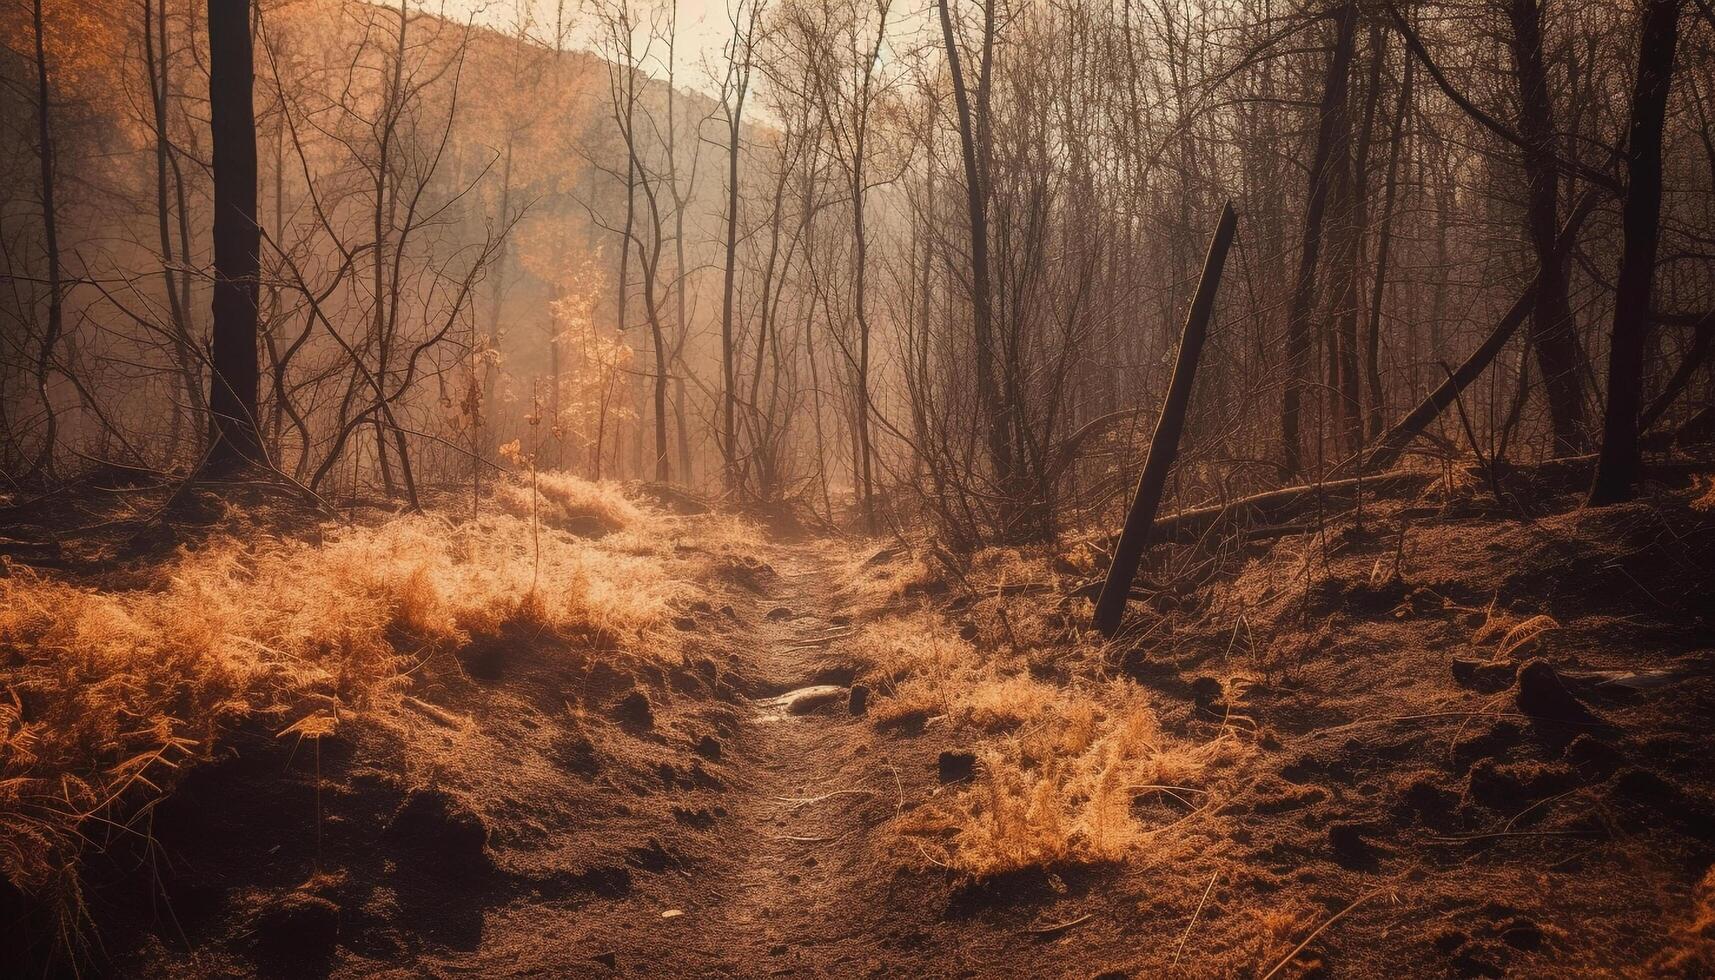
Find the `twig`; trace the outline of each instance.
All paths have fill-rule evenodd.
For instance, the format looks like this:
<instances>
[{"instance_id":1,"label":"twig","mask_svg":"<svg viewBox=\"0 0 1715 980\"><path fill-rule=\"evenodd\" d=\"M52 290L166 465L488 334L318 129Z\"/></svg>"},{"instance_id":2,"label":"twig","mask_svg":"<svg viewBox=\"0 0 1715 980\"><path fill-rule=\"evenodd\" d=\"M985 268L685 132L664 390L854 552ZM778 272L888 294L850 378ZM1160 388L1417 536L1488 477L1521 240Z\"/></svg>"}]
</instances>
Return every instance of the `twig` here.
<instances>
[{"instance_id":1,"label":"twig","mask_svg":"<svg viewBox=\"0 0 1715 980\"><path fill-rule=\"evenodd\" d=\"M1203 895L1183 933L1176 949L1175 955L1170 964L1170 969L1177 966L1185 944L1215 883L1219 873L1218 869L1212 875Z\"/></svg>"},{"instance_id":2,"label":"twig","mask_svg":"<svg viewBox=\"0 0 1715 980\"><path fill-rule=\"evenodd\" d=\"M1316 938L1331 925L1360 904L1379 893L1379 891L1371 891L1360 896L1338 912L1328 918L1262 976L1259 980L1272 980L1301 952Z\"/></svg>"},{"instance_id":3,"label":"twig","mask_svg":"<svg viewBox=\"0 0 1715 980\"><path fill-rule=\"evenodd\" d=\"M1092 918L1095 913L1087 913L1074 919L1051 925L1040 927L1034 927L1024 930L1027 934L1036 935L1049 935L1064 931L1080 924Z\"/></svg>"}]
</instances>

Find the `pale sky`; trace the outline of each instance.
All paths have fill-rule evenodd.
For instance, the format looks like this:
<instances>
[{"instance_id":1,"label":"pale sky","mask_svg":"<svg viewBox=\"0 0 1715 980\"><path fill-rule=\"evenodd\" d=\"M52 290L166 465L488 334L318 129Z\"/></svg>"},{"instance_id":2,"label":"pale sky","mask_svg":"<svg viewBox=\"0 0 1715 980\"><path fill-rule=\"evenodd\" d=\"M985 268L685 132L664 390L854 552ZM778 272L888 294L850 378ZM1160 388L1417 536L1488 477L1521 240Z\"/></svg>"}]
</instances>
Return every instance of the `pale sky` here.
<instances>
[{"instance_id":1,"label":"pale sky","mask_svg":"<svg viewBox=\"0 0 1715 980\"><path fill-rule=\"evenodd\" d=\"M677 0L676 61L675 83L680 87L711 91L719 85L708 73L724 71L724 48L732 33L726 0ZM515 32L521 22L529 24L530 33L544 43L551 43L560 0L417 0L423 9L457 20L473 19L477 23L505 32ZM596 49L597 20L579 0L566 0L563 6L567 48ZM664 27L673 10L673 0L661 0L657 7L646 1L637 3L637 13L640 18L655 12ZM657 78L665 79L667 51L664 45L657 41L651 49L651 70ZM645 42L646 24L639 25L637 44Z\"/></svg>"}]
</instances>

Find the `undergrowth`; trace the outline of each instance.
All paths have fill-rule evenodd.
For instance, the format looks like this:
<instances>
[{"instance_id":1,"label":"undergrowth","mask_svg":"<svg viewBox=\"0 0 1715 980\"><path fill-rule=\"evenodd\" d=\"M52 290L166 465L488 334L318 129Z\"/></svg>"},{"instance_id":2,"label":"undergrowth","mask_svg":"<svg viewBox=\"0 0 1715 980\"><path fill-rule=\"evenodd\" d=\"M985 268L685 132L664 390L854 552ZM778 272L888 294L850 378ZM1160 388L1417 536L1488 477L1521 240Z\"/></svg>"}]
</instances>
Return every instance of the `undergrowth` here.
<instances>
[{"instance_id":1,"label":"undergrowth","mask_svg":"<svg viewBox=\"0 0 1715 980\"><path fill-rule=\"evenodd\" d=\"M661 630L674 590L654 549L636 545L660 535L663 518L633 504L612 488L560 474L542 474L547 530L516 514L517 485L502 488L504 512L457 524L432 514L398 517L378 526L324 528L322 541L277 537L258 530L221 534L169 558L145 587L111 590L17 567L0 581L0 871L6 882L55 919L61 945L72 946L84 921L78 863L97 840L145 832L148 808L186 767L211 756L223 732L244 721L286 730L309 723L323 728L399 697L419 661L518 623L618 655L678 657L670 631ZM553 529L574 514L596 515L607 530L623 530L632 547L610 547Z\"/></svg>"},{"instance_id":2,"label":"undergrowth","mask_svg":"<svg viewBox=\"0 0 1715 980\"><path fill-rule=\"evenodd\" d=\"M974 556L967 570L951 573L964 597L956 623L926 604L913 611L888 613L867 627L856 650L870 666L869 679L881 695L873 712L880 726L932 719L972 732L978 764L972 782L898 817L892 829L915 845L924 862L981 878L1037 867L1124 860L1197 813L1210 812L1230 773L1255 750L1237 728L1224 726L1211 738L1197 742L1163 732L1150 693L1128 680L1107 678L1103 644L1079 631L1054 597L1086 570L1040 550L990 549ZM923 590L933 568L920 559L907 559L895 574L860 577L859 596L894 610L908 591ZM1141 820L1133 801L1165 795L1185 816L1164 823Z\"/></svg>"}]
</instances>

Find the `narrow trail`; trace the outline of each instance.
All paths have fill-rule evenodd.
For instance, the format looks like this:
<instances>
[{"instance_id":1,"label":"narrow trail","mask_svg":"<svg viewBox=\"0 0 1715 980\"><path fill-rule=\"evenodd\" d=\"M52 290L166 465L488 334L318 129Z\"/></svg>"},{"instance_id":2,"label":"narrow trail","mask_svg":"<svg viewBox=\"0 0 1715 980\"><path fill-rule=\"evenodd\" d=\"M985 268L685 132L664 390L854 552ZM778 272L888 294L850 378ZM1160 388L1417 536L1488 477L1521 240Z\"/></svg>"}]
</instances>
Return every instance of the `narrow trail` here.
<instances>
[{"instance_id":1,"label":"narrow trail","mask_svg":"<svg viewBox=\"0 0 1715 980\"><path fill-rule=\"evenodd\" d=\"M870 762L864 724L850 714L846 689L853 669L840 647L857 630L837 610L838 573L819 543L773 547L766 558L779 574L753 625L747 657L755 699L747 706L750 714L735 740L734 755L742 773L724 835L729 862L708 869L708 926L699 948L709 969L730 974L852 972L862 967L869 923L854 885L867 877L871 829L892 811ZM780 696L805 689L813 709Z\"/></svg>"},{"instance_id":2,"label":"narrow trail","mask_svg":"<svg viewBox=\"0 0 1715 980\"><path fill-rule=\"evenodd\" d=\"M710 851L665 879L650 897L598 910L586 941L618 940L632 953L630 968L619 971L664 976L870 975L888 972L892 955L877 948L893 901L872 849L875 829L895 813L899 785L863 719L852 715L847 699L856 664L843 648L860 629L840 609L844 551L825 540L766 545L759 555L775 572L760 591L734 603L738 626L728 635L736 684L742 691L739 724L723 745L720 769L727 781ZM629 916L630 922L612 922L615 913Z\"/></svg>"}]
</instances>

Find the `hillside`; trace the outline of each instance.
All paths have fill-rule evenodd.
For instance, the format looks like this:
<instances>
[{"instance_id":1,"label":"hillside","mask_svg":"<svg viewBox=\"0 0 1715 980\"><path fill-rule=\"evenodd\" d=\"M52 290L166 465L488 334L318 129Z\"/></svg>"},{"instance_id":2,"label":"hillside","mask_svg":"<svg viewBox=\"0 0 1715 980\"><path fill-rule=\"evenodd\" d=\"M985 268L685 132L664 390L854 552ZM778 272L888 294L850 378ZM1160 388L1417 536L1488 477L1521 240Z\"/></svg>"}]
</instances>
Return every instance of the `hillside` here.
<instances>
[{"instance_id":1,"label":"hillside","mask_svg":"<svg viewBox=\"0 0 1715 980\"><path fill-rule=\"evenodd\" d=\"M1195 587L1159 583L1138 631L1114 647L1081 632L1086 600L1067 597L1094 569L1092 548L988 551L958 572L926 544L865 542L709 513L687 500L543 475L540 572L531 555L528 486L513 485L486 517L441 515L258 533L266 514L227 511L210 526L132 556L92 594L83 575L10 566L0 635L19 712L10 718L7 827L52 838L60 868L25 865L33 880L80 882L84 913L65 934L98 972L304 975L402 973L949 975L1254 975L1286 962L1288 973L1538 975L1572 959L1599 973L1682 975L1707 968L1713 786L1707 754L1715 520L1683 490L1644 506L1515 516L1458 480L1329 521L1316 535L1239 546ZM55 780L112 800L76 823L30 802ZM53 911L51 886L32 898L28 935ZM277 575L292 574L305 600L275 601Z\"/></svg>"}]
</instances>

